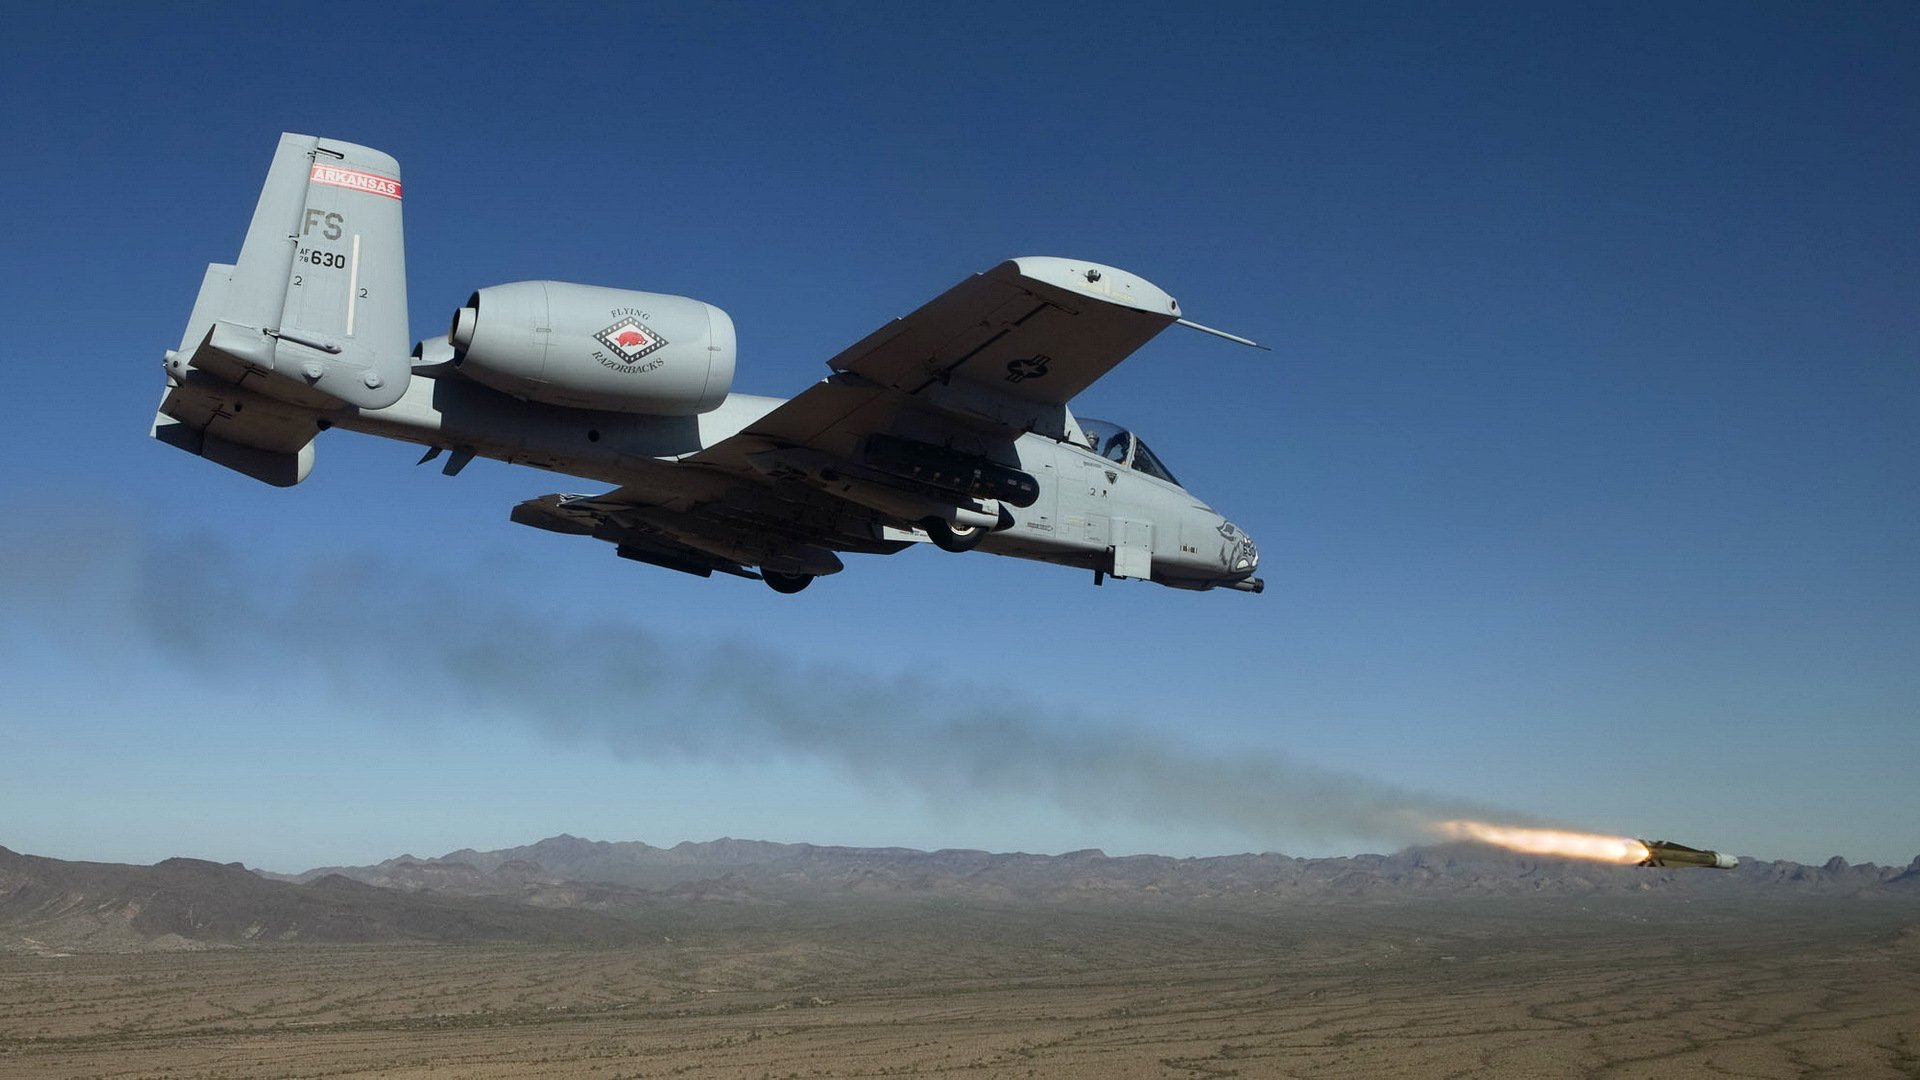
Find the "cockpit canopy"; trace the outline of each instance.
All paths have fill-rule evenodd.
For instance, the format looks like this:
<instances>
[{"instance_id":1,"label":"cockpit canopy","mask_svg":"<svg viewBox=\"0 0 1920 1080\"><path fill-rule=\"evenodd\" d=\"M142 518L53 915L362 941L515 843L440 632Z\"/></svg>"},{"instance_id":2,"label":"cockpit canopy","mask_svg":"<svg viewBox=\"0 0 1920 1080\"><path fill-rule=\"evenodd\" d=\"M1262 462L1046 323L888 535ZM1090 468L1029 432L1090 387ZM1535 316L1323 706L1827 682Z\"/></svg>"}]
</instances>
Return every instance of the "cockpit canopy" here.
<instances>
[{"instance_id":1,"label":"cockpit canopy","mask_svg":"<svg viewBox=\"0 0 1920 1080\"><path fill-rule=\"evenodd\" d=\"M1130 431L1112 423L1095 419L1079 419L1079 424L1091 449L1110 460L1180 487L1179 482L1144 442L1136 438Z\"/></svg>"}]
</instances>

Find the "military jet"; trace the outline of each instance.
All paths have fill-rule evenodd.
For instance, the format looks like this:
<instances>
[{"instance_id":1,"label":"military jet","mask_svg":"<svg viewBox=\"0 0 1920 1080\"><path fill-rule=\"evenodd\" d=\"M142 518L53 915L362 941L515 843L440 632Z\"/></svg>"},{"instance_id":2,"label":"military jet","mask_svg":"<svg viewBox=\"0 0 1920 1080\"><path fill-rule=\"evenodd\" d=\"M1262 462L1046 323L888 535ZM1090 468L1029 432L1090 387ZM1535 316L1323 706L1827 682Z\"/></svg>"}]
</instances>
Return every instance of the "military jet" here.
<instances>
[{"instance_id":1,"label":"military jet","mask_svg":"<svg viewBox=\"0 0 1920 1080\"><path fill-rule=\"evenodd\" d=\"M737 347L733 322L722 309L687 297L551 281L523 281L479 289L454 314L448 335L409 348L399 165L388 154L349 142L283 134L236 263L208 266L179 348L165 354L166 383L152 437L272 485L293 486L310 474L317 434L335 427L419 444L453 476L477 455L616 485L602 494L549 493L514 507L513 522L611 542L620 557L705 577L715 572L760 580L786 594L843 569L842 553L892 554L918 543L1031 559L1184 589L1262 591L1252 539L1183 488L1147 444L1121 426L1073 417L1067 401L1172 323L1188 324L1171 296L1136 275L1090 262L1048 257L1014 259L968 279L829 359L830 375L790 400L730 393Z\"/></svg>"}]
</instances>

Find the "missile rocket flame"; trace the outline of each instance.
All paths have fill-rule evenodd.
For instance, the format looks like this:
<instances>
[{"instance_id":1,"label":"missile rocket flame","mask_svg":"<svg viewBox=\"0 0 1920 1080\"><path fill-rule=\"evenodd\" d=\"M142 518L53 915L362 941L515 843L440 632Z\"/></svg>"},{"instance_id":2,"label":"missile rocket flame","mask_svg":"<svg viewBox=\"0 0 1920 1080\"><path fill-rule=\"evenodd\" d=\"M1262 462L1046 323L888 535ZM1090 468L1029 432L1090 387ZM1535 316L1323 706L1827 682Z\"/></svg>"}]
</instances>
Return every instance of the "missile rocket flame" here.
<instances>
[{"instance_id":1,"label":"missile rocket flame","mask_svg":"<svg viewBox=\"0 0 1920 1080\"><path fill-rule=\"evenodd\" d=\"M1635 865L1651 858L1648 846L1637 839L1552 829L1511 826L1463 819L1429 822L1429 830L1444 839L1476 842L1527 854L1546 855L1589 860L1620 865Z\"/></svg>"},{"instance_id":2,"label":"missile rocket flame","mask_svg":"<svg viewBox=\"0 0 1920 1080\"><path fill-rule=\"evenodd\" d=\"M1475 842L1523 853L1581 859L1613 864L1658 867L1703 867L1731 870L1740 864L1736 857L1715 851L1698 849L1662 840L1654 841L1552 829L1512 826L1462 819L1428 822L1427 829L1443 839Z\"/></svg>"}]
</instances>

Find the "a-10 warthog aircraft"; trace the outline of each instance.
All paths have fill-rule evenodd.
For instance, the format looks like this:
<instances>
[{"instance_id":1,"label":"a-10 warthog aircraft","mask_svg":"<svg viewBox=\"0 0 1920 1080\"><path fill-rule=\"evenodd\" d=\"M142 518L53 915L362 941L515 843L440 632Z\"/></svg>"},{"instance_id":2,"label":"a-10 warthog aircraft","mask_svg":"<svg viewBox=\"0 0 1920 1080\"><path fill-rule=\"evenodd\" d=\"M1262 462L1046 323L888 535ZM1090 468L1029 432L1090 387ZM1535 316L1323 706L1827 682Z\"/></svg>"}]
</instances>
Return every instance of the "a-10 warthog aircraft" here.
<instances>
[{"instance_id":1,"label":"a-10 warthog aircraft","mask_svg":"<svg viewBox=\"0 0 1920 1080\"><path fill-rule=\"evenodd\" d=\"M265 482L290 487L309 474L318 433L337 427L421 444L454 475L477 455L617 484L606 494L550 494L516 506L513 521L612 542L620 556L705 577L717 572L754 578L788 594L843 568L839 552L890 554L927 540L949 551L981 550L1188 589L1262 590L1254 543L1182 487L1146 445L1120 426L1073 417L1066 402L1170 324L1184 321L1173 298L1143 279L1111 267L1058 258L1019 258L972 277L830 359L831 375L790 400L731 393L736 333L724 310L686 297L547 281L519 282L479 289L455 314L448 335L409 349L399 167L391 156L356 144L283 134L236 264L209 266L179 348L165 355L167 386L152 428L154 437Z\"/></svg>"}]
</instances>

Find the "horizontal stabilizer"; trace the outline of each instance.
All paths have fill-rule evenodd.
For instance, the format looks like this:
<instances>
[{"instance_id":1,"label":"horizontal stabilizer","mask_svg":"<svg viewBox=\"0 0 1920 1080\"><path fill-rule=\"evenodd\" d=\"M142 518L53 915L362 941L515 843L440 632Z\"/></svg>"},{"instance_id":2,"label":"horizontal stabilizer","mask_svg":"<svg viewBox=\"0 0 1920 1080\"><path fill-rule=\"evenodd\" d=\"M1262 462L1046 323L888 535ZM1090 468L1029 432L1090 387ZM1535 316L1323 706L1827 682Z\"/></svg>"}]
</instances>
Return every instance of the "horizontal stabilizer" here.
<instances>
[{"instance_id":1,"label":"horizontal stabilizer","mask_svg":"<svg viewBox=\"0 0 1920 1080\"><path fill-rule=\"evenodd\" d=\"M307 478L315 458L313 442L321 428L313 415L295 406L256 394L199 372L188 372L185 382L170 381L157 407L151 437L275 486L291 486Z\"/></svg>"},{"instance_id":2,"label":"horizontal stabilizer","mask_svg":"<svg viewBox=\"0 0 1920 1080\"><path fill-rule=\"evenodd\" d=\"M163 413L156 412L151 433L153 438L273 486L291 487L304 480L310 474L315 458L315 451L311 440L293 451L267 450L234 442L191 427Z\"/></svg>"}]
</instances>

